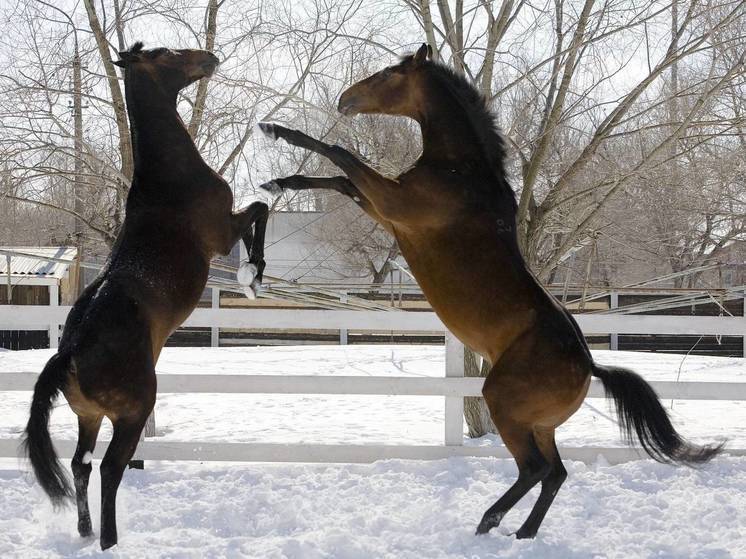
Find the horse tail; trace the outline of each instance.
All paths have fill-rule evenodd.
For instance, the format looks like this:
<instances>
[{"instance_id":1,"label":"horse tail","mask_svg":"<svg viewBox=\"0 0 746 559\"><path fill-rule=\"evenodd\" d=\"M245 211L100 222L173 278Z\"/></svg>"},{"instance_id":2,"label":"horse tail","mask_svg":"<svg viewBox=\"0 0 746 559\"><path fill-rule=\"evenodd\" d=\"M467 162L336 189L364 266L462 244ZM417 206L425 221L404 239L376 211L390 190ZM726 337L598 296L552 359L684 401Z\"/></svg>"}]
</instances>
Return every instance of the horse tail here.
<instances>
[{"instance_id":1,"label":"horse tail","mask_svg":"<svg viewBox=\"0 0 746 559\"><path fill-rule=\"evenodd\" d=\"M627 442L632 442L634 433L647 454L658 462L691 465L707 462L722 451L725 443L699 446L690 443L678 434L653 388L637 373L623 368L603 366L594 363L592 375L601 380L607 397L615 401L620 429Z\"/></svg>"},{"instance_id":2,"label":"horse tail","mask_svg":"<svg viewBox=\"0 0 746 559\"><path fill-rule=\"evenodd\" d=\"M66 499L72 498L73 494L69 480L58 458L49 434L48 423L53 403L57 396L59 391L65 385L70 360L70 356L56 354L47 363L35 384L29 419L26 427L23 444L26 454L29 458L37 480L49 497L55 507L64 505Z\"/></svg>"}]
</instances>

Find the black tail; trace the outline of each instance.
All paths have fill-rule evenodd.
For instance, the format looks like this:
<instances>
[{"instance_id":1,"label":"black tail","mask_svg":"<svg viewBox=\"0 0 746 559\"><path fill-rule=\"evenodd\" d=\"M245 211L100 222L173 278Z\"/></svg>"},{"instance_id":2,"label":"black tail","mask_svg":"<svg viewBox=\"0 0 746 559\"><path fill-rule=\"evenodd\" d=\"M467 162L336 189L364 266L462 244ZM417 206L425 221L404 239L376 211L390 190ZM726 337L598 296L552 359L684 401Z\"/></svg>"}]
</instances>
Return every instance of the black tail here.
<instances>
[{"instance_id":1,"label":"black tail","mask_svg":"<svg viewBox=\"0 0 746 559\"><path fill-rule=\"evenodd\" d=\"M26 429L23 445L32 465L36 478L53 503L55 507L64 505L66 499L72 498L73 494L70 483L65 472L58 459L48 431L48 421L53 403L66 380L69 362L69 357L58 354L50 359L37 380L34 390L29 419Z\"/></svg>"},{"instance_id":2,"label":"black tail","mask_svg":"<svg viewBox=\"0 0 746 559\"><path fill-rule=\"evenodd\" d=\"M627 440L631 442L635 433L646 453L656 460L663 463L698 464L707 462L723 450L724 444L699 446L689 443L676 432L666 411L661 404L657 395L651 386L639 375L623 368L602 366L593 364L593 375L599 378L603 384L607 397L613 398L616 405L620 428Z\"/></svg>"}]
</instances>

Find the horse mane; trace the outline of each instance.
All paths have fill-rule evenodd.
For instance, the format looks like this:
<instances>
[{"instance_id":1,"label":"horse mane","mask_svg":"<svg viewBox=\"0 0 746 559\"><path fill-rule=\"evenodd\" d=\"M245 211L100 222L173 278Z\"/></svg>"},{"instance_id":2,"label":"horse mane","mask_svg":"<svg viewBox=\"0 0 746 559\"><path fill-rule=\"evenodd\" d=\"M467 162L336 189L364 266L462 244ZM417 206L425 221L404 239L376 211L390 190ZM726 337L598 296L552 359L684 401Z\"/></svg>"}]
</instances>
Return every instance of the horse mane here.
<instances>
[{"instance_id":1,"label":"horse mane","mask_svg":"<svg viewBox=\"0 0 746 559\"><path fill-rule=\"evenodd\" d=\"M143 51L144 43L141 41L136 41L130 48L127 52L131 54L137 54Z\"/></svg>"},{"instance_id":2,"label":"horse mane","mask_svg":"<svg viewBox=\"0 0 746 559\"><path fill-rule=\"evenodd\" d=\"M507 179L504 163L506 155L505 143L496 122L496 118L489 106L489 101L465 76L443 63L427 60L426 67L432 76L451 93L455 100L464 110L473 130L477 136L484 156L494 174L495 182L495 191L491 192L492 197L497 196L501 202L508 201L513 208L517 210L515 194ZM414 55L402 56L402 62L411 59Z\"/></svg>"}]
</instances>

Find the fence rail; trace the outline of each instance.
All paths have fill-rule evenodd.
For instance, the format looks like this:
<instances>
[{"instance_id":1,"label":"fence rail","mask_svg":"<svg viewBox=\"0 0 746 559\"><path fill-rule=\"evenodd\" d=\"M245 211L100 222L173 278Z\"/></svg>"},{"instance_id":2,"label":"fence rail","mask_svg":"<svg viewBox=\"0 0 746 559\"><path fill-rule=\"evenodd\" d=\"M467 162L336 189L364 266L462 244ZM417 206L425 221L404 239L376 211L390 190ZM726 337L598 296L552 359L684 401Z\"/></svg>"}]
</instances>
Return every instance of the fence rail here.
<instances>
[{"instance_id":1,"label":"fence rail","mask_svg":"<svg viewBox=\"0 0 746 559\"><path fill-rule=\"evenodd\" d=\"M381 377L359 376L201 374L159 373L158 378L158 393L188 394L192 393L229 394L272 394L418 396L442 396L452 398L480 396L484 379L480 377ZM746 400L746 383L722 382L693 382L651 381L651 385L656 391L660 398L682 400ZM0 373L0 391L31 391L38 376L36 372ZM601 382L593 378L588 394L589 398L605 398L604 390Z\"/></svg>"},{"instance_id":2,"label":"fence rail","mask_svg":"<svg viewBox=\"0 0 746 559\"><path fill-rule=\"evenodd\" d=\"M445 398L444 445L329 445L207 442L172 442L145 440L138 447L136 458L154 460L202 460L290 462L366 462L390 458L415 459L434 459L452 456L510 456L503 447L463 445L463 396L481 396L482 378L463 378L463 346L446 332L446 376L438 378L285 375L158 374L158 384L160 393L249 393L440 396ZM360 311L233 309L196 309L183 326L259 329L353 329L394 331L445 331L445 326L432 312L392 312ZM575 315L585 334L677 334L746 336L746 317L631 316L627 315ZM746 383L718 382L651 382L654 388L664 399L746 400ZM53 329L64 322L70 307L0 306L0 329ZM641 458L640 449L599 447L565 448L560 450L567 459L591 461L601 454L610 464ZM0 391L28 391L32 389L38 372L0 372ZM0 457L16 457L18 452L18 440L0 438ZM72 456L74 441L56 441L62 456ZM594 379L589 392L589 397L603 397L603 387ZM746 455L746 449L728 449L732 455Z\"/></svg>"},{"instance_id":3,"label":"fence rail","mask_svg":"<svg viewBox=\"0 0 746 559\"><path fill-rule=\"evenodd\" d=\"M182 325L186 327L207 327L261 329L336 329L444 331L445 327L434 312L399 312L324 310L246 309L227 309L197 308ZM715 317L710 316L624 315L579 314L574 316L585 334L661 334L746 336L746 317L740 316ZM53 324L63 324L71 307L67 306L52 307L31 305L25 306L3 305L0 309L0 329L46 330Z\"/></svg>"}]
</instances>

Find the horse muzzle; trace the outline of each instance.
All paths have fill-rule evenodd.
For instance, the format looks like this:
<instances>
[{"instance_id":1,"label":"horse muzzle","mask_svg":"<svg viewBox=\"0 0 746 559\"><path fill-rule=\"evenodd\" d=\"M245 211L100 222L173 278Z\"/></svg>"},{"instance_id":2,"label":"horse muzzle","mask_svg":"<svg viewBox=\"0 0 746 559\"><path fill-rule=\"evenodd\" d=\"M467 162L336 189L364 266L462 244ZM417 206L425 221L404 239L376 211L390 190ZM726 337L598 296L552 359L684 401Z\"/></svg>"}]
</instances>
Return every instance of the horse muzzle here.
<instances>
[{"instance_id":1,"label":"horse muzzle","mask_svg":"<svg viewBox=\"0 0 746 559\"><path fill-rule=\"evenodd\" d=\"M344 92L340 98L337 110L344 115L348 116L352 116L360 113L358 101L356 97L352 95L346 95Z\"/></svg>"}]
</instances>

